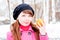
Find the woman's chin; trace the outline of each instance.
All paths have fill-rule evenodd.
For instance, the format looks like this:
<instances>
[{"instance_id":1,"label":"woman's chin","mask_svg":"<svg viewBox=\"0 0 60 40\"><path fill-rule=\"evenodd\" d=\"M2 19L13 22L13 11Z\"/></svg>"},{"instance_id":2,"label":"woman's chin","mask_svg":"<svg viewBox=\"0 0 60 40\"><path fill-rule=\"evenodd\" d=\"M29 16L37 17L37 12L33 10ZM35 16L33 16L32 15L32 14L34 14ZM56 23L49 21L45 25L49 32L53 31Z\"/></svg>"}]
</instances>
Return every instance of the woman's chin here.
<instances>
[{"instance_id":1,"label":"woman's chin","mask_svg":"<svg viewBox=\"0 0 60 40\"><path fill-rule=\"evenodd\" d=\"M24 24L26 25L22 25L25 26L29 26L29 24Z\"/></svg>"}]
</instances>

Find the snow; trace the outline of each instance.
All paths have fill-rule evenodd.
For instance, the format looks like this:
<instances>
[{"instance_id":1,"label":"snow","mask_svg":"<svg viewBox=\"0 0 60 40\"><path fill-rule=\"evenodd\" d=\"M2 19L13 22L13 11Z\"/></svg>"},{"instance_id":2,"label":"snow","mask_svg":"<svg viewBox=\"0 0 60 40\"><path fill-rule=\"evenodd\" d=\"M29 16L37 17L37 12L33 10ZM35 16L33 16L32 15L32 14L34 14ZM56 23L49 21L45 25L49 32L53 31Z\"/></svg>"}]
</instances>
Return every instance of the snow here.
<instances>
[{"instance_id":1,"label":"snow","mask_svg":"<svg viewBox=\"0 0 60 40\"><path fill-rule=\"evenodd\" d=\"M7 35L7 32L10 31L10 25L9 24L7 25L0 25L0 38L4 38L5 39Z\"/></svg>"},{"instance_id":2,"label":"snow","mask_svg":"<svg viewBox=\"0 0 60 40\"><path fill-rule=\"evenodd\" d=\"M49 37L50 38L60 38L60 23L55 23L57 24L47 24L46 26L46 30Z\"/></svg>"}]
</instances>

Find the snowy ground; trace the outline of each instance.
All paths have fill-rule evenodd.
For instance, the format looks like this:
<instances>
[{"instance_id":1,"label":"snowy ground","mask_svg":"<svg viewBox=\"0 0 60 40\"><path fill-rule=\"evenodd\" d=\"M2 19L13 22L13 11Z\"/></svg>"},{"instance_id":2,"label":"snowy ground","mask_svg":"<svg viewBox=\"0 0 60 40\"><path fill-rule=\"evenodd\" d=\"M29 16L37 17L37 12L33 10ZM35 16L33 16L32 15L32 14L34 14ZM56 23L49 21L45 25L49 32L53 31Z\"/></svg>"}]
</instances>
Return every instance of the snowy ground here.
<instances>
[{"instance_id":1,"label":"snowy ground","mask_svg":"<svg viewBox=\"0 0 60 40\"><path fill-rule=\"evenodd\" d=\"M60 38L60 23L55 23L57 24L47 24L46 29L46 30L48 34L49 38Z\"/></svg>"},{"instance_id":2,"label":"snowy ground","mask_svg":"<svg viewBox=\"0 0 60 40\"><path fill-rule=\"evenodd\" d=\"M57 24L47 24L46 26L46 30L49 37L50 38L60 38L60 23L55 23ZM11 31L9 30L10 28L9 29L10 25L0 25L0 40L2 40L6 38L6 35L8 31ZM52 39L52 40L53 40L54 39ZM60 40L60 39L59 39L59 40Z\"/></svg>"},{"instance_id":3,"label":"snowy ground","mask_svg":"<svg viewBox=\"0 0 60 40\"><path fill-rule=\"evenodd\" d=\"M10 31L10 25L0 25L0 40L2 40L6 39L7 32Z\"/></svg>"}]
</instances>

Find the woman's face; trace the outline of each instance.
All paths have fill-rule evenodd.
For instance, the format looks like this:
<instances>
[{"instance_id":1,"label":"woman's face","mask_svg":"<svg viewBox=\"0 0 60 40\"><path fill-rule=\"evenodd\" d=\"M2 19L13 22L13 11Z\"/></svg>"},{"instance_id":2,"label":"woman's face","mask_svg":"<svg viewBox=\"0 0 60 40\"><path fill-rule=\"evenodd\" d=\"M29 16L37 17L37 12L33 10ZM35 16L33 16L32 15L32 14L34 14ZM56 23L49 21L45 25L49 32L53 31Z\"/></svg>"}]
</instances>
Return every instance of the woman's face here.
<instances>
[{"instance_id":1,"label":"woman's face","mask_svg":"<svg viewBox=\"0 0 60 40\"><path fill-rule=\"evenodd\" d=\"M28 26L31 22L33 18L31 15L32 14L21 12L18 17L19 23L24 26Z\"/></svg>"}]
</instances>

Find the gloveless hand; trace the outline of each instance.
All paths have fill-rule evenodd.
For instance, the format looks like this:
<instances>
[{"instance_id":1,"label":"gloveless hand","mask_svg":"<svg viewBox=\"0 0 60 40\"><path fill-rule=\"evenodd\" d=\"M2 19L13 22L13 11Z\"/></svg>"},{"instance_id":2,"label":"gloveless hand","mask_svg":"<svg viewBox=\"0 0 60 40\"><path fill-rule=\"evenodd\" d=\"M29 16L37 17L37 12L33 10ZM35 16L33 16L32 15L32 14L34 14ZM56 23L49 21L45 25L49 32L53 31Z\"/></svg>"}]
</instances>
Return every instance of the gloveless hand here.
<instances>
[{"instance_id":1,"label":"gloveless hand","mask_svg":"<svg viewBox=\"0 0 60 40\"><path fill-rule=\"evenodd\" d=\"M39 30L41 35L46 35L45 26L44 28L45 24L44 21L41 19L37 19L35 24L36 26Z\"/></svg>"}]
</instances>

